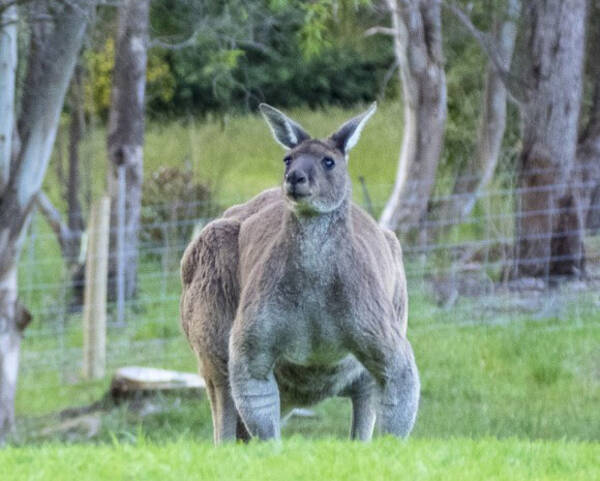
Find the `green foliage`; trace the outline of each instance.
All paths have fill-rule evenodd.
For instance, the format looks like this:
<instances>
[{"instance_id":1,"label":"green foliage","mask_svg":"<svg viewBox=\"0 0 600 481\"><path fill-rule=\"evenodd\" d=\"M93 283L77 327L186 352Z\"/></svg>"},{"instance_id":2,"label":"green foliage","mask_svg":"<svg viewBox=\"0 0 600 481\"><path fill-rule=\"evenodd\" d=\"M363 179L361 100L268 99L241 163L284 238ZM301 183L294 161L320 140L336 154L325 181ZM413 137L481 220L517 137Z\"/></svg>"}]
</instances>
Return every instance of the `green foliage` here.
<instances>
[{"instance_id":1,"label":"green foliage","mask_svg":"<svg viewBox=\"0 0 600 481\"><path fill-rule=\"evenodd\" d=\"M110 37L96 50L89 49L84 51L84 63L89 76L84 86L85 92L85 107L87 112L105 118L107 117L110 106L110 100L112 80L112 74L114 66L114 58L115 46L114 39Z\"/></svg>"},{"instance_id":2,"label":"green foliage","mask_svg":"<svg viewBox=\"0 0 600 481\"><path fill-rule=\"evenodd\" d=\"M312 108L328 104L348 106L359 102L372 100L379 92L384 75L392 61L391 42L387 39L357 40L374 19L371 11L358 3L339 12L337 18L332 17L333 2L275 2L269 1L247 2L235 1L223 6L201 6L181 0L177 2L164 0L153 7L153 28L155 36L181 39L195 31L193 45L175 50L155 50L169 65L169 71L174 81L174 95L168 102L156 97L150 100L149 112L154 115L167 113L172 115L254 109L260 101L266 101L284 107L308 105ZM163 20L167 5L177 4L177 8L167 21ZM195 25L194 20L208 24L202 28Z\"/></svg>"},{"instance_id":3,"label":"green foliage","mask_svg":"<svg viewBox=\"0 0 600 481\"><path fill-rule=\"evenodd\" d=\"M333 5L333 0L323 0L319 1L302 3L302 7L305 12L305 19L304 26L299 30L300 44L305 55L308 58L316 55L325 49L331 47L331 40L330 36L326 35Z\"/></svg>"},{"instance_id":4,"label":"green foliage","mask_svg":"<svg viewBox=\"0 0 600 481\"><path fill-rule=\"evenodd\" d=\"M336 42L347 42L348 38L343 26L351 25L351 36L356 37L360 30L365 28L366 23L361 22L360 15L369 12L366 8L360 7L368 7L373 3L369 0L318 0L310 2L296 2L304 14L303 24L298 33L301 49L306 59L316 56L328 49Z\"/></svg>"},{"instance_id":5,"label":"green foliage","mask_svg":"<svg viewBox=\"0 0 600 481\"><path fill-rule=\"evenodd\" d=\"M109 113L113 71L114 67L115 43L113 37L107 37L104 43L94 49L84 50L84 63L87 73L87 80L84 85L85 93L85 108L88 115L96 115L105 120ZM154 100L158 102L167 103L171 101L175 92L176 82L168 64L162 56L160 51L150 50L148 56L146 79L147 83L146 90L147 99L151 104Z\"/></svg>"},{"instance_id":6,"label":"green foliage","mask_svg":"<svg viewBox=\"0 0 600 481\"><path fill-rule=\"evenodd\" d=\"M148 55L148 60L146 76L147 80L146 93L147 98L150 102L156 99L161 102L167 103L171 101L175 93L176 82L169 65L158 51L151 49Z\"/></svg>"}]
</instances>

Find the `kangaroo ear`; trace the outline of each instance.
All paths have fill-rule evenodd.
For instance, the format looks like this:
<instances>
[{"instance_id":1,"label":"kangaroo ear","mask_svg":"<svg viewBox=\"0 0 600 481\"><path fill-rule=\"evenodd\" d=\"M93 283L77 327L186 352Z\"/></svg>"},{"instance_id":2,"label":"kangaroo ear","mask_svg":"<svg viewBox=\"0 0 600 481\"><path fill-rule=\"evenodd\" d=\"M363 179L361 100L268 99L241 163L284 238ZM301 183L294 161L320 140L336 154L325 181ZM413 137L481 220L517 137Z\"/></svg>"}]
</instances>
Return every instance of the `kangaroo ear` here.
<instances>
[{"instance_id":1,"label":"kangaroo ear","mask_svg":"<svg viewBox=\"0 0 600 481\"><path fill-rule=\"evenodd\" d=\"M373 102L367 110L358 116L353 118L345 123L330 137L334 142L336 146L342 153L347 154L357 143L363 128L368 120L375 112L377 108L376 102Z\"/></svg>"},{"instance_id":2,"label":"kangaroo ear","mask_svg":"<svg viewBox=\"0 0 600 481\"><path fill-rule=\"evenodd\" d=\"M305 140L310 139L310 135L298 124L289 118L283 113L267 104L261 103L259 108L264 117L271 129L274 137L277 142L287 149L292 149Z\"/></svg>"}]
</instances>

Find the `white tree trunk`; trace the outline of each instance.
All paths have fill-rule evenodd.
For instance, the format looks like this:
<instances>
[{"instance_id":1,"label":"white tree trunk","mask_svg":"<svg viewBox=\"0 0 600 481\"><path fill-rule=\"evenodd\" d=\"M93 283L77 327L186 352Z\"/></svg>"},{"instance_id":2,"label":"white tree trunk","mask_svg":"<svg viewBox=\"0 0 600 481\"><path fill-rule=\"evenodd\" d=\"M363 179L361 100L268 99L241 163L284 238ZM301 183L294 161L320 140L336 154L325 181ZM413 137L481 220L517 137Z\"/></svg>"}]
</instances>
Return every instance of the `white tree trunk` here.
<instances>
[{"instance_id":1,"label":"white tree trunk","mask_svg":"<svg viewBox=\"0 0 600 481\"><path fill-rule=\"evenodd\" d=\"M0 427L0 438L4 438L10 429L14 418L14 400L20 336L20 332L24 326L22 311L18 303L16 273L23 237L30 219L30 213L46 172L54 141L65 94L83 38L86 24L94 8L93 0L72 0L52 4L53 17L44 23L44 34L33 38L44 42L32 43L20 123L22 146L9 171L9 177L0 193L0 321L3 327L0 343L0 362L3 372L0 382L0 392L2 396L2 407ZM38 1L31 4L34 16L31 30L41 29L37 12L47 6L46 2Z\"/></svg>"},{"instance_id":2,"label":"white tree trunk","mask_svg":"<svg viewBox=\"0 0 600 481\"><path fill-rule=\"evenodd\" d=\"M5 437L12 429L14 422L14 403L18 371L21 334L16 326L17 290L17 270L15 264L9 270L0 275L0 444L4 442Z\"/></svg>"},{"instance_id":3,"label":"white tree trunk","mask_svg":"<svg viewBox=\"0 0 600 481\"><path fill-rule=\"evenodd\" d=\"M571 183L575 156L582 87L586 8L586 0L532 0L524 4L526 30L524 41L527 50L524 56L527 64L524 69L525 83L530 87L527 99L520 109L523 122L523 149L519 160L516 227L516 255L514 275L520 277L524 276L552 278L556 276L572 276L580 274L584 267L582 219L578 200Z\"/></svg>"},{"instance_id":4,"label":"white tree trunk","mask_svg":"<svg viewBox=\"0 0 600 481\"><path fill-rule=\"evenodd\" d=\"M141 212L143 169L144 117L149 11L149 0L126 0L120 8L119 17L119 31L115 55L115 63L107 143L110 162L109 184L111 199L111 252L116 252L116 233L118 214L118 168L124 165L126 182L124 251L125 255L125 269L124 278L126 299L132 297L136 290L138 254L138 234ZM109 276L109 296L114 297L116 288L117 258L113 254L110 261Z\"/></svg>"},{"instance_id":5,"label":"white tree trunk","mask_svg":"<svg viewBox=\"0 0 600 481\"><path fill-rule=\"evenodd\" d=\"M14 121L15 87L15 81L17 62L17 9L16 5L7 6L0 16L0 194L4 191L9 181L12 149L12 142ZM0 2L1 7L3 2Z\"/></svg>"},{"instance_id":6,"label":"white tree trunk","mask_svg":"<svg viewBox=\"0 0 600 481\"><path fill-rule=\"evenodd\" d=\"M16 328L15 317L15 311L17 300L17 271L14 262L0 271L0 444L4 442L5 436L12 428L14 421L14 400L18 370L20 335ZM0 17L0 201L9 183L12 153L12 142L14 122L15 82L17 59L17 14L16 5L5 8Z\"/></svg>"},{"instance_id":7,"label":"white tree trunk","mask_svg":"<svg viewBox=\"0 0 600 481\"><path fill-rule=\"evenodd\" d=\"M403 140L394 188L380 218L380 224L392 230L399 228L406 230L416 226L424 218L433 186L442 146L447 111L445 74L443 69L440 0L409 0L405 1L387 0L392 22L394 51L403 88L404 115Z\"/></svg>"}]
</instances>

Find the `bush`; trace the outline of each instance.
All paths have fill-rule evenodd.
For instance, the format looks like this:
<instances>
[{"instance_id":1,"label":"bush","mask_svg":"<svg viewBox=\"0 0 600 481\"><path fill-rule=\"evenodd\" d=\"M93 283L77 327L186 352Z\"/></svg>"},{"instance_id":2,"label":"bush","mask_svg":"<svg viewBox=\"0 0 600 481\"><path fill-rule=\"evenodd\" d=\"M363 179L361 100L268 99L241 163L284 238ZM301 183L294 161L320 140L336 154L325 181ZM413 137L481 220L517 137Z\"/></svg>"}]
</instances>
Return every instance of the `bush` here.
<instances>
[{"instance_id":1,"label":"bush","mask_svg":"<svg viewBox=\"0 0 600 481\"><path fill-rule=\"evenodd\" d=\"M220 209L213 201L212 191L207 185L194 179L193 172L189 169L183 169L176 167L161 167L145 180L143 187L141 242L150 249L151 253L158 254L156 247L162 247L166 249L181 248L187 244L196 225L216 215Z\"/></svg>"}]
</instances>

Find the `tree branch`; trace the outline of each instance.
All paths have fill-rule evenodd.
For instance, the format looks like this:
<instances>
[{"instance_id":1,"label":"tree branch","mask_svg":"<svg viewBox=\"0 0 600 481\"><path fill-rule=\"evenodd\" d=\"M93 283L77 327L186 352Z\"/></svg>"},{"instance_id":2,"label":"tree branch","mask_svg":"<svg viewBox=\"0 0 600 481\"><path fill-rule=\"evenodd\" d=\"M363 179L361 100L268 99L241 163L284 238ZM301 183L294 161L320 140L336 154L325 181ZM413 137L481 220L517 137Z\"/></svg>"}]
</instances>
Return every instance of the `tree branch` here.
<instances>
[{"instance_id":1,"label":"tree branch","mask_svg":"<svg viewBox=\"0 0 600 481\"><path fill-rule=\"evenodd\" d=\"M12 157L12 141L14 124L15 94L17 63L18 56L17 47L18 32L16 25L18 18L17 8L12 8L0 11L0 19L3 23L0 27L0 110L2 114L0 121L0 198L4 190L9 185Z\"/></svg>"},{"instance_id":2,"label":"tree branch","mask_svg":"<svg viewBox=\"0 0 600 481\"><path fill-rule=\"evenodd\" d=\"M68 248L67 246L73 235L72 231L71 231L62 219L61 215L43 191L40 191L37 196L36 203L38 207L46 219L48 223L56 235L64 256Z\"/></svg>"},{"instance_id":3,"label":"tree branch","mask_svg":"<svg viewBox=\"0 0 600 481\"><path fill-rule=\"evenodd\" d=\"M372 36L378 34L386 35L390 36L394 36L396 32L395 32L393 28L381 26L375 26L366 30L363 34L363 36L367 37Z\"/></svg>"},{"instance_id":4,"label":"tree branch","mask_svg":"<svg viewBox=\"0 0 600 481\"><path fill-rule=\"evenodd\" d=\"M445 0L443 4L446 8L450 10L476 40L490 61L494 69L505 86L508 94L512 101L519 105L526 102L530 89L523 80L515 76L506 68L498 47L492 35L477 28L473 23L469 15L460 8L455 2Z\"/></svg>"},{"instance_id":5,"label":"tree branch","mask_svg":"<svg viewBox=\"0 0 600 481\"><path fill-rule=\"evenodd\" d=\"M175 43L171 43L160 39L161 38L155 38L149 41L148 48L158 47L163 48L169 50L178 50L194 45L199 34L200 34L201 28L196 28L191 35L187 39L180 42Z\"/></svg>"}]
</instances>

